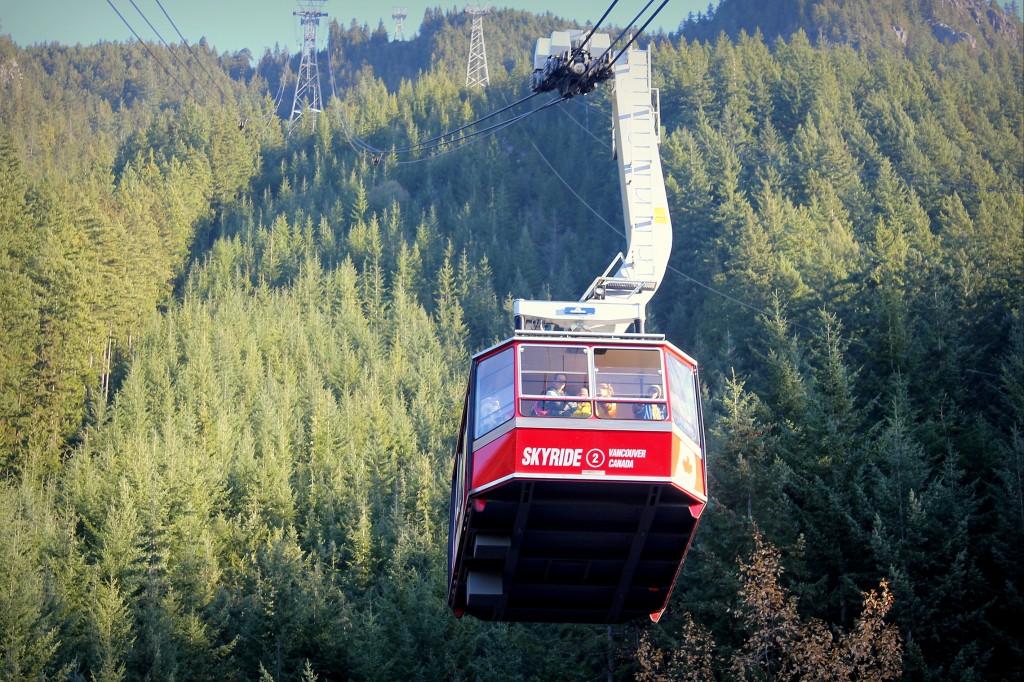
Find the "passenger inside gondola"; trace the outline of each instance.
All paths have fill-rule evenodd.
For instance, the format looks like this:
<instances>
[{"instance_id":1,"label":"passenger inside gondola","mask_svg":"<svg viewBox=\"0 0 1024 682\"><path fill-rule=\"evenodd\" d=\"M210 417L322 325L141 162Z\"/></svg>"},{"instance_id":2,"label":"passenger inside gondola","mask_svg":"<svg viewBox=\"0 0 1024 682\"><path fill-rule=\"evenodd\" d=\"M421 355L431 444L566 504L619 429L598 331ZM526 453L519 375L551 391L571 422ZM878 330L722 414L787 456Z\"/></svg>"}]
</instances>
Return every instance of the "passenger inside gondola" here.
<instances>
[{"instance_id":1,"label":"passenger inside gondola","mask_svg":"<svg viewBox=\"0 0 1024 682\"><path fill-rule=\"evenodd\" d=\"M548 416L566 416L572 412L575 408L575 404L564 400L545 400L543 403L543 409ZM545 393L545 397L566 397L566 375L559 373L549 385Z\"/></svg>"},{"instance_id":2,"label":"passenger inside gondola","mask_svg":"<svg viewBox=\"0 0 1024 682\"><path fill-rule=\"evenodd\" d=\"M650 409L650 419L657 420L663 420L665 417L665 412L664 408L661 404L653 403L649 405ZM662 390L660 385L655 384L650 387L649 392L649 398L654 401L660 401L663 397Z\"/></svg>"},{"instance_id":3,"label":"passenger inside gondola","mask_svg":"<svg viewBox=\"0 0 1024 682\"><path fill-rule=\"evenodd\" d=\"M577 396L582 399L575 402L576 407L571 416L575 418L589 418L592 414L592 406L590 400L589 391L586 386L583 386L578 389Z\"/></svg>"},{"instance_id":4,"label":"passenger inside gondola","mask_svg":"<svg viewBox=\"0 0 1024 682\"><path fill-rule=\"evenodd\" d=\"M597 409L597 413L600 418L609 419L616 419L618 415L618 404L613 402L606 401L614 397L614 390L611 384L602 382L599 386Z\"/></svg>"},{"instance_id":5,"label":"passenger inside gondola","mask_svg":"<svg viewBox=\"0 0 1024 682\"><path fill-rule=\"evenodd\" d=\"M634 403L633 407L633 411L635 418L647 420L664 420L664 412L663 407L655 402L645 402L643 403ZM648 388L647 397L650 401L658 401L662 400L662 391L660 385L654 384Z\"/></svg>"}]
</instances>

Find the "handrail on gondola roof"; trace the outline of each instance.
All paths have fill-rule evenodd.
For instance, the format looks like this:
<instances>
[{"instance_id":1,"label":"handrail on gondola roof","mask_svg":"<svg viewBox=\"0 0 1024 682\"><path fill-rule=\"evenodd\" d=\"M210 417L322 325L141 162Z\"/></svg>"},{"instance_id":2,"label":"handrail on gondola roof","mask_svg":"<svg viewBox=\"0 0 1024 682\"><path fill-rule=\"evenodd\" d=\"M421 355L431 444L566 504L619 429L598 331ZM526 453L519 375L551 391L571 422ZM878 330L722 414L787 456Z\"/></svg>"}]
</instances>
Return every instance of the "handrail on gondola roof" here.
<instances>
[{"instance_id":1,"label":"handrail on gondola roof","mask_svg":"<svg viewBox=\"0 0 1024 682\"><path fill-rule=\"evenodd\" d=\"M609 340L656 343L665 343L665 334L641 333L616 333L561 330L514 330L514 338L524 338L573 339L593 341Z\"/></svg>"}]
</instances>

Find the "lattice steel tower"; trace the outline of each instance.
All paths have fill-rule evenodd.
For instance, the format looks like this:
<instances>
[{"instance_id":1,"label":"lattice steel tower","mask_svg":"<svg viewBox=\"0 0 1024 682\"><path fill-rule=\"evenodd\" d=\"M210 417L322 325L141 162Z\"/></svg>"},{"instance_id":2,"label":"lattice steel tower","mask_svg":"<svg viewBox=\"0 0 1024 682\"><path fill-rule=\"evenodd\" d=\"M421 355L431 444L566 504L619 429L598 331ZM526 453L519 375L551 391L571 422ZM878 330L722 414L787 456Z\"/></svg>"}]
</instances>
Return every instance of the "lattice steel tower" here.
<instances>
[{"instance_id":1,"label":"lattice steel tower","mask_svg":"<svg viewBox=\"0 0 1024 682\"><path fill-rule=\"evenodd\" d=\"M316 34L320 19L328 15L320 10L327 0L308 0L300 5L300 10L292 13L300 18L304 33L303 47L290 120L293 121L302 114L302 102L308 102L310 112L319 112L322 108L321 92L317 59L317 43Z\"/></svg>"},{"instance_id":2,"label":"lattice steel tower","mask_svg":"<svg viewBox=\"0 0 1024 682\"><path fill-rule=\"evenodd\" d=\"M486 52L483 33L483 15L488 12L489 8L467 6L465 11L473 17L471 40L468 62L466 83L466 87L481 86L486 87L489 83L489 78L486 57Z\"/></svg>"},{"instance_id":3,"label":"lattice steel tower","mask_svg":"<svg viewBox=\"0 0 1024 682\"><path fill-rule=\"evenodd\" d=\"M395 26L393 36L393 41L404 41L404 20L408 17L407 8L401 7L394 7L392 17L395 22Z\"/></svg>"}]
</instances>

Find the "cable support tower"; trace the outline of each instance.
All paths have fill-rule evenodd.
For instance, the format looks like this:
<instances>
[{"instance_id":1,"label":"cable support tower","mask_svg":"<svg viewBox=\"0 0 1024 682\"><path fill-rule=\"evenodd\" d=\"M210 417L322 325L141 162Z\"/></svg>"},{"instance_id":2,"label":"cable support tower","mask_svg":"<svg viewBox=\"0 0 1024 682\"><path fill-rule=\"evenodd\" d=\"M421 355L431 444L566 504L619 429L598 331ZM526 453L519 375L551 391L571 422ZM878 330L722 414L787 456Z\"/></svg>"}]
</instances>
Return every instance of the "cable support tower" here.
<instances>
[{"instance_id":1,"label":"cable support tower","mask_svg":"<svg viewBox=\"0 0 1024 682\"><path fill-rule=\"evenodd\" d=\"M467 71L466 87L473 87L478 86L485 87L489 86L489 79L483 30L483 16L491 10L488 8L467 6L464 11L472 17L472 29Z\"/></svg>"},{"instance_id":2,"label":"cable support tower","mask_svg":"<svg viewBox=\"0 0 1024 682\"><path fill-rule=\"evenodd\" d=\"M397 42L405 40L404 33L404 21L408 15L407 7L393 7L392 19L395 21L393 36L393 41Z\"/></svg>"},{"instance_id":3,"label":"cable support tower","mask_svg":"<svg viewBox=\"0 0 1024 682\"><path fill-rule=\"evenodd\" d=\"M299 17L303 30L303 47L291 114L289 120L294 121L302 115L303 103L308 103L309 111L316 113L322 110L322 102L317 57L317 29L320 19L328 15L321 10L326 0L307 0L305 4L300 4L300 10L292 13Z\"/></svg>"}]
</instances>

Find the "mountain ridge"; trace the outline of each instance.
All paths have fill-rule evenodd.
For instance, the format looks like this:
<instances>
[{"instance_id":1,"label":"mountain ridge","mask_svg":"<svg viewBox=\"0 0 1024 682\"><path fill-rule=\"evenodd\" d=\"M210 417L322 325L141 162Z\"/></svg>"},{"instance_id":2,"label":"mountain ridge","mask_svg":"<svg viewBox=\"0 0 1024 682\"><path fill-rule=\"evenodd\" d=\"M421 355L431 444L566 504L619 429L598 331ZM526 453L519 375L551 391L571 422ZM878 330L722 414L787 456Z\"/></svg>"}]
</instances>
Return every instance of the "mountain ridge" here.
<instances>
[{"instance_id":1,"label":"mountain ridge","mask_svg":"<svg viewBox=\"0 0 1024 682\"><path fill-rule=\"evenodd\" d=\"M918 3L901 0L802 0L798 2L758 2L754 0L721 0L714 11L689 17L680 27L681 34L689 40L713 40L723 32L735 39L742 31L751 34L759 30L769 41L781 36L785 39L802 29L815 44L831 43L859 45L873 40L896 47L918 40L932 40L949 45L964 43L972 48L1004 46L1021 50L1021 21L1016 15L1016 2L1008 3L1008 10L986 0L923 0Z\"/></svg>"}]
</instances>

